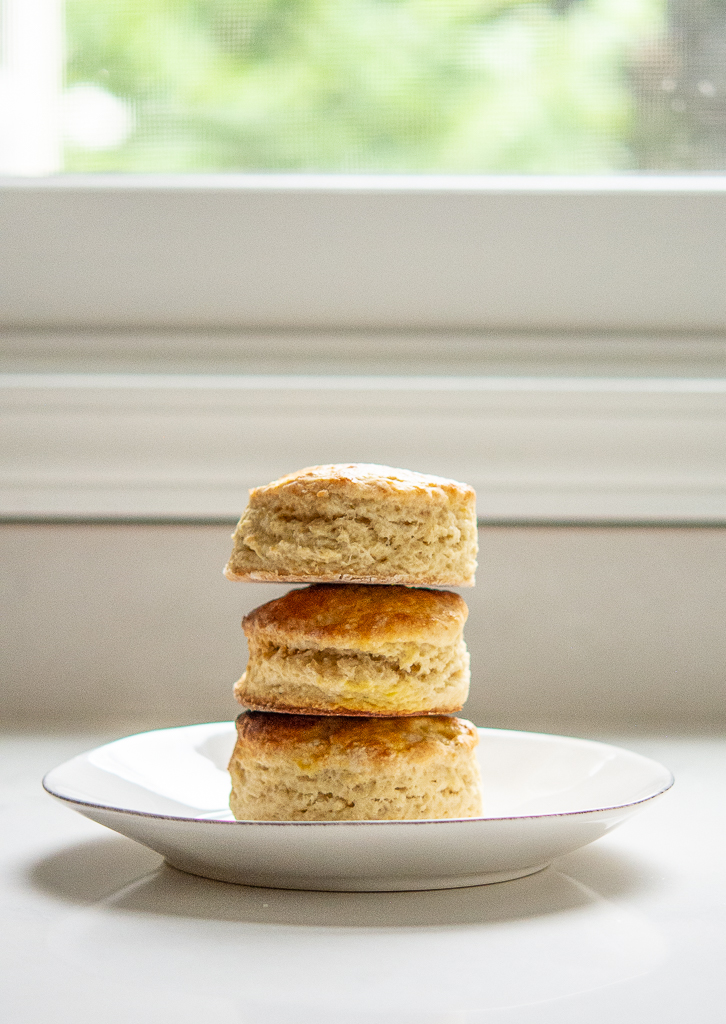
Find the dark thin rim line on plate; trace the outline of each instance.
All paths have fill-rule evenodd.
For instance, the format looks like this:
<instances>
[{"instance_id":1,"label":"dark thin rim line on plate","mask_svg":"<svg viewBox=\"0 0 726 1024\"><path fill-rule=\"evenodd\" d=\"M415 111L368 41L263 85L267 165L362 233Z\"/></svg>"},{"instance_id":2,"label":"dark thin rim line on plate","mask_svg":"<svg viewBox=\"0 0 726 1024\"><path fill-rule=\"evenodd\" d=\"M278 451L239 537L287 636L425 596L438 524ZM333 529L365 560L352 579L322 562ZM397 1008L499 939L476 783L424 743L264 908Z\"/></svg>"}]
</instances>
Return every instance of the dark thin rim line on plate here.
<instances>
[{"instance_id":1,"label":"dark thin rim line on plate","mask_svg":"<svg viewBox=\"0 0 726 1024\"><path fill-rule=\"evenodd\" d=\"M82 806L145 818L183 822L192 822L223 826L299 826L303 827L322 826L383 826L428 825L432 824L449 825L474 822L518 821L556 818L595 814L610 811L623 810L652 800L666 792L673 786L675 779L671 772L665 769L668 773L668 782L661 788L645 797L625 803L598 808L531 815L516 815L500 817L476 817L437 819L373 819L369 820L311 821L224 820L174 815L167 815L122 808L85 801L65 796L52 790L47 782L48 774L42 779L43 789L50 795L65 802Z\"/></svg>"}]
</instances>

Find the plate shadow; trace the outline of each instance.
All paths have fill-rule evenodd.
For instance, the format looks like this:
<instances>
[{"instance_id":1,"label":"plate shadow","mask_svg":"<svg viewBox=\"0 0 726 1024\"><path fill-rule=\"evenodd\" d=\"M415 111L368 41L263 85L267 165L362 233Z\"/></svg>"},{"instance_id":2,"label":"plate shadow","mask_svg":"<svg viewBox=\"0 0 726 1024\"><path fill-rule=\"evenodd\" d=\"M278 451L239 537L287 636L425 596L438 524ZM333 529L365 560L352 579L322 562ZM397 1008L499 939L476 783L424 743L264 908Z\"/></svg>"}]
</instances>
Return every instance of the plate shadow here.
<instances>
[{"instance_id":1,"label":"plate shadow","mask_svg":"<svg viewBox=\"0 0 726 1024\"><path fill-rule=\"evenodd\" d=\"M607 847L592 846L559 859L553 866L529 877L494 884L455 889L408 892L365 893L280 890L218 882L184 873L165 864L159 855L125 838L113 836L70 846L36 862L29 871L30 884L54 898L78 906L90 906L102 901L119 911L137 915L204 920L340 928L418 928L475 925L528 919L579 910L603 900L624 899L660 884L653 866Z\"/></svg>"}]
</instances>

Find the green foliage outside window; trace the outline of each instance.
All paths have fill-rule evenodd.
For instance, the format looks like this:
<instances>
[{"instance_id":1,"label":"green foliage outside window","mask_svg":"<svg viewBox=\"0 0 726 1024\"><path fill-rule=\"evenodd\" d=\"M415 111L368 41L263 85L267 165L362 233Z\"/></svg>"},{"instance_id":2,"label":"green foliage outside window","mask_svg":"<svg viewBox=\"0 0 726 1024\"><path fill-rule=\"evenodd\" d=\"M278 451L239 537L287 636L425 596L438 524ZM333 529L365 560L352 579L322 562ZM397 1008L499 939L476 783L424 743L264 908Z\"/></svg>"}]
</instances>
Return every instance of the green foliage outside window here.
<instances>
[{"instance_id":1,"label":"green foliage outside window","mask_svg":"<svg viewBox=\"0 0 726 1024\"><path fill-rule=\"evenodd\" d=\"M640 48L663 32L663 7L655 0L367 0L66 0L67 90L93 85L127 106L127 128L113 144L98 146L67 143L64 170L141 172L270 171L500 173L583 173L633 169L638 164L632 143L637 117L631 70Z\"/></svg>"}]
</instances>

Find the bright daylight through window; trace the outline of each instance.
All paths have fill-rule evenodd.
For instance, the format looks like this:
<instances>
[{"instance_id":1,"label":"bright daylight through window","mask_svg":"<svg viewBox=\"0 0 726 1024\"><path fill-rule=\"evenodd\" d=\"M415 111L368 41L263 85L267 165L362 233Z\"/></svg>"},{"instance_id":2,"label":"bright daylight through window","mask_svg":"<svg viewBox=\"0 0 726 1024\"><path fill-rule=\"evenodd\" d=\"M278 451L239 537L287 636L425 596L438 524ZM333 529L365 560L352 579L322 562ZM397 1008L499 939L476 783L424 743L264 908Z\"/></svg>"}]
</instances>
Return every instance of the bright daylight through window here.
<instances>
[{"instance_id":1,"label":"bright daylight through window","mask_svg":"<svg viewBox=\"0 0 726 1024\"><path fill-rule=\"evenodd\" d=\"M726 5L720 0L324 0L17 0L2 0L2 63L0 67L0 172L11 175L41 175L62 172L336 172L494 174L595 174L635 171L719 171L726 159Z\"/></svg>"}]
</instances>

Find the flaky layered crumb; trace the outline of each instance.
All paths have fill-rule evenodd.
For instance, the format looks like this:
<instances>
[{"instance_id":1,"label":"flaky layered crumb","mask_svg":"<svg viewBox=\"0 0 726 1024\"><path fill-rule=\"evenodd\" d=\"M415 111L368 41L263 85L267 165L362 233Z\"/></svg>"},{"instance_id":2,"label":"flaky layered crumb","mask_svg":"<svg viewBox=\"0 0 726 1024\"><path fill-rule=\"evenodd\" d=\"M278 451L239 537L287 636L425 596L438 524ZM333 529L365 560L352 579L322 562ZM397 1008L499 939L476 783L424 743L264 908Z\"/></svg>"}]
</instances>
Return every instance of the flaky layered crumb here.
<instances>
[{"instance_id":1,"label":"flaky layered crumb","mask_svg":"<svg viewBox=\"0 0 726 1024\"><path fill-rule=\"evenodd\" d=\"M301 650L264 642L250 644L250 657L246 672L235 686L235 698L245 706L327 713L410 715L459 711L467 698L469 685L469 658L463 639L454 644L439 646L411 643L382 645L375 653L347 650Z\"/></svg>"},{"instance_id":2,"label":"flaky layered crumb","mask_svg":"<svg viewBox=\"0 0 726 1024\"><path fill-rule=\"evenodd\" d=\"M382 467L315 467L251 492L250 503L234 534L234 548L225 573L230 579L372 582L452 586L473 586L476 563L477 536L474 491L463 484Z\"/></svg>"},{"instance_id":3,"label":"flaky layered crumb","mask_svg":"<svg viewBox=\"0 0 726 1024\"><path fill-rule=\"evenodd\" d=\"M231 810L238 820L362 820L472 817L481 814L481 784L475 753L477 734L473 726L464 720L445 718L374 719L314 718L303 716L244 714L238 721L238 739L229 766L232 783Z\"/></svg>"}]
</instances>

